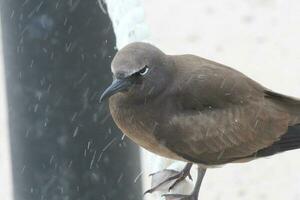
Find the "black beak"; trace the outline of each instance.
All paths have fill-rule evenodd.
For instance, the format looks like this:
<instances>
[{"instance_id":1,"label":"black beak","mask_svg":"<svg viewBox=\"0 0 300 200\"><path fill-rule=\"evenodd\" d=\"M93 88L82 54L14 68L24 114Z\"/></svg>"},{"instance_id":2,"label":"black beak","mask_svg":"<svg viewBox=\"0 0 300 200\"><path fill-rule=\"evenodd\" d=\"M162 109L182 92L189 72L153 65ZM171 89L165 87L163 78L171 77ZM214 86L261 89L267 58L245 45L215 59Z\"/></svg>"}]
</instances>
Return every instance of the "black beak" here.
<instances>
[{"instance_id":1,"label":"black beak","mask_svg":"<svg viewBox=\"0 0 300 200\"><path fill-rule=\"evenodd\" d=\"M126 90L131 84L131 81L126 78L122 79L118 79L114 80L110 86L103 92L100 98L100 102L102 102L104 100L108 98L114 94L118 92Z\"/></svg>"}]
</instances>

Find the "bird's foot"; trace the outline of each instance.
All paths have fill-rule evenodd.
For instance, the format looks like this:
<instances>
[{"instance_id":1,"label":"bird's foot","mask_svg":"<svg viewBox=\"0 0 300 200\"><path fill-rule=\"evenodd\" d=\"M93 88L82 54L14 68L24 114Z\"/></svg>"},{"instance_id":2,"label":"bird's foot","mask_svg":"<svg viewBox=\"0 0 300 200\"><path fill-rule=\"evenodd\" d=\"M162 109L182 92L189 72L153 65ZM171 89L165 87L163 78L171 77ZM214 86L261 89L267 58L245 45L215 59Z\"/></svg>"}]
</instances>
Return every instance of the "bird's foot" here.
<instances>
[{"instance_id":1,"label":"bird's foot","mask_svg":"<svg viewBox=\"0 0 300 200\"><path fill-rule=\"evenodd\" d=\"M184 180L185 180L186 177L189 177L192 181L192 178L190 174L190 170L192 166L192 163L188 163L184 168L182 171L180 171L165 169L156 173L152 174L149 175L152 176L152 188L146 191L144 194L151 193L155 191L161 191L163 187L163 186L168 185L168 187L167 187L169 191L172 189L178 184Z\"/></svg>"},{"instance_id":2,"label":"bird's foot","mask_svg":"<svg viewBox=\"0 0 300 200\"><path fill-rule=\"evenodd\" d=\"M198 196L194 194L189 195L175 194L166 194L161 196L165 197L165 200L198 200Z\"/></svg>"}]
</instances>

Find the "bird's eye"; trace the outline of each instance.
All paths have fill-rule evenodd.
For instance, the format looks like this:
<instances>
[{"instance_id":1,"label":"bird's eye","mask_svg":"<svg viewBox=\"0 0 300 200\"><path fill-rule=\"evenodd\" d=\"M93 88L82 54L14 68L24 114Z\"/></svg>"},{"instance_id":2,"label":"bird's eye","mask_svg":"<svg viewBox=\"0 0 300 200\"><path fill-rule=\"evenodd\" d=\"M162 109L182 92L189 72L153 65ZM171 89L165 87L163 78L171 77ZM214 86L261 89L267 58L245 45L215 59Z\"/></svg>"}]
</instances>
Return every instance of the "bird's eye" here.
<instances>
[{"instance_id":1,"label":"bird's eye","mask_svg":"<svg viewBox=\"0 0 300 200\"><path fill-rule=\"evenodd\" d=\"M146 75L148 73L149 69L148 65L147 67L146 65L144 68L139 71L139 74L142 76Z\"/></svg>"}]
</instances>

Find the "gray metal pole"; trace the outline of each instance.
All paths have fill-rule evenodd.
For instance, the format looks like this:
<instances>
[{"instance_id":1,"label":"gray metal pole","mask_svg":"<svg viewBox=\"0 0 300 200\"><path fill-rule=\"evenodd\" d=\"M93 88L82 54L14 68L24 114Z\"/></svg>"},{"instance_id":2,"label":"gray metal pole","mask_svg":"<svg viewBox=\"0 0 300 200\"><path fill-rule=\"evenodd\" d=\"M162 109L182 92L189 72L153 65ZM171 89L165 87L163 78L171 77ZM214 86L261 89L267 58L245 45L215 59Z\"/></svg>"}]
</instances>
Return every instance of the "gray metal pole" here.
<instances>
[{"instance_id":1,"label":"gray metal pole","mask_svg":"<svg viewBox=\"0 0 300 200\"><path fill-rule=\"evenodd\" d=\"M12 155L15 200L60 200L64 199L77 200L121 199L126 200L142 200L140 180L135 181L136 176L140 173L139 149L127 139L122 140L122 135L111 120L106 105L99 105L98 100L100 91L111 81L109 65L114 54L115 39L109 17L98 7L97 0L89 1L50 1L28 0L21 2L17 0L3 0L1 8L1 14L3 29L5 63L9 110L9 120Z\"/></svg>"}]
</instances>

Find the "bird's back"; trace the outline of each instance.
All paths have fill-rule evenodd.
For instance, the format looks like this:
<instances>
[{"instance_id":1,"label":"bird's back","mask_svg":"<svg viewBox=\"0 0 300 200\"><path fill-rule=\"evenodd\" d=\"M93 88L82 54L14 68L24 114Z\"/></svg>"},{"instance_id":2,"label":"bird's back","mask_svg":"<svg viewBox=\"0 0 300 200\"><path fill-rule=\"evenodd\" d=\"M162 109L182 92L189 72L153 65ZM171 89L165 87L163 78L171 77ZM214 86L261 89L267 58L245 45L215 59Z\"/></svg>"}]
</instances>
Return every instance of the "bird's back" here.
<instances>
[{"instance_id":1,"label":"bird's back","mask_svg":"<svg viewBox=\"0 0 300 200\"><path fill-rule=\"evenodd\" d=\"M300 129L291 127L298 126L300 114L300 105L299 100L272 92L241 73L229 67L192 55L173 56L176 69L180 76L180 80L175 80L173 91L177 91L177 95L172 95L175 97L174 102L177 106L177 112L170 120L171 126L167 127L165 137L160 133L160 139L167 141L168 135L168 130L171 132L174 139L166 143L168 148L190 161L211 165L220 164L241 160L245 158L254 157L261 150L270 147L274 144L284 138L285 148L281 148L276 147L276 151L268 152L269 155L297 147L294 143L300 141L300 131L295 139L295 134ZM290 129L294 132L291 137L286 135ZM290 146L286 144L288 142Z\"/></svg>"}]
</instances>

